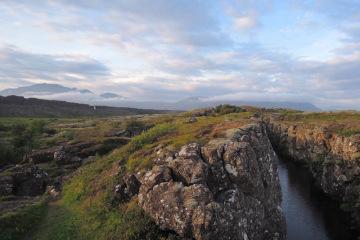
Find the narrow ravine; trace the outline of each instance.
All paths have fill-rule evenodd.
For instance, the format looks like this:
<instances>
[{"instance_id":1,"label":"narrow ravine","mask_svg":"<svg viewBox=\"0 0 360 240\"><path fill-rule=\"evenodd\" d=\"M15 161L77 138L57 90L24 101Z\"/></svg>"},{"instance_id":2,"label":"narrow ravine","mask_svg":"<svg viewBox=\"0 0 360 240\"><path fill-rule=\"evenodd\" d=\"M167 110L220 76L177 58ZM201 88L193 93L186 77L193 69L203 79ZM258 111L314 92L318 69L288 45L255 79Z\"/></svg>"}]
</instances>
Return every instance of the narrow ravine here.
<instances>
[{"instance_id":1,"label":"narrow ravine","mask_svg":"<svg viewBox=\"0 0 360 240\"><path fill-rule=\"evenodd\" d=\"M278 170L279 174L283 200L282 205L287 224L287 232L288 240L301 240L305 239L318 240L347 240L356 239L355 234L350 228L350 222L349 217L341 211L337 203L324 196L313 184L310 173L305 168L285 159L280 159Z\"/></svg>"}]
</instances>

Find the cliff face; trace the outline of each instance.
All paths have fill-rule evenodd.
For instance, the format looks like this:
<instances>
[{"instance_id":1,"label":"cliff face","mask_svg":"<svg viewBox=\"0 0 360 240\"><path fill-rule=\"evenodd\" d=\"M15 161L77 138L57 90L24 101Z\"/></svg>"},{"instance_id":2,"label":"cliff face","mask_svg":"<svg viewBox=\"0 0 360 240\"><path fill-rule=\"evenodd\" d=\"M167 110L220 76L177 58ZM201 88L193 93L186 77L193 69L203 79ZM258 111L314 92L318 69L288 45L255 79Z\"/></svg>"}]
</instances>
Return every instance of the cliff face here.
<instances>
[{"instance_id":1,"label":"cliff face","mask_svg":"<svg viewBox=\"0 0 360 240\"><path fill-rule=\"evenodd\" d=\"M355 135L348 137L340 136L331 132L325 128L321 127L309 128L311 127L298 124L294 124L273 120L269 120L267 124L271 141L273 145L282 155L286 156L295 161L304 164L308 167L312 174L316 183L326 194L339 201L345 209L351 212L358 226L360 226L360 135Z\"/></svg>"},{"instance_id":2,"label":"cliff face","mask_svg":"<svg viewBox=\"0 0 360 240\"><path fill-rule=\"evenodd\" d=\"M125 177L125 184L118 187L123 194L131 197L139 189L138 197L140 206L162 229L173 231L185 238L206 239L286 239L286 233L285 220L280 207L281 201L281 194L277 169L277 157L270 143L264 126L260 124L253 124L239 129L228 131L226 138L214 139L202 148L197 144L191 144L184 146L177 154L163 154L164 158L155 160L156 164L149 172Z\"/></svg>"}]
</instances>

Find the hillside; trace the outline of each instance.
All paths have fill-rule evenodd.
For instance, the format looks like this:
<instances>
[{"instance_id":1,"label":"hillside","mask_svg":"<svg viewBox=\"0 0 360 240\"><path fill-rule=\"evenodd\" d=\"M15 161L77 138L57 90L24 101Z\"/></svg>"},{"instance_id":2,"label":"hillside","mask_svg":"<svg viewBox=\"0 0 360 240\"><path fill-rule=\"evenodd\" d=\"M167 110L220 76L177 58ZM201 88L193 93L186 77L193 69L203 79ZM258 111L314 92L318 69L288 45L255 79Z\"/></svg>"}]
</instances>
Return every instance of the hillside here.
<instances>
[{"instance_id":1,"label":"hillside","mask_svg":"<svg viewBox=\"0 0 360 240\"><path fill-rule=\"evenodd\" d=\"M16 96L0 97L0 117L71 117L94 116L117 116L126 115L149 114L163 113L167 111L144 109L129 108L123 107L118 107L96 106L96 107L85 104L72 103L63 101L46 100L31 98L27 98Z\"/></svg>"}]
</instances>

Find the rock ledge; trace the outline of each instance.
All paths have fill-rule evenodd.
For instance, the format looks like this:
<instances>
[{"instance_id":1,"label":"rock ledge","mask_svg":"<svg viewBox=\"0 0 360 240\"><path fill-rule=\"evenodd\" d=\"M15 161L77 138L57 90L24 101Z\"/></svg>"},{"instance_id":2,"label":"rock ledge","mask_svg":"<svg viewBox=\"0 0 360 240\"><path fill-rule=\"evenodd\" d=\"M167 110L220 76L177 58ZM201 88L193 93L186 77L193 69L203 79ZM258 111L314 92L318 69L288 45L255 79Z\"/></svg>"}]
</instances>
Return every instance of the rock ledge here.
<instances>
[{"instance_id":1,"label":"rock ledge","mask_svg":"<svg viewBox=\"0 0 360 240\"><path fill-rule=\"evenodd\" d=\"M260 123L248 125L242 128L230 131L227 138L221 139L215 139L203 147L195 143L184 146L174 157L168 157L149 171L139 178L140 183L139 196L139 204L146 213L164 230L170 230L185 238L204 239L250 239L254 240L261 239L286 239L286 231L285 220L280 207L281 201L281 194L277 169L277 157L270 143L264 126Z\"/></svg>"}]
</instances>

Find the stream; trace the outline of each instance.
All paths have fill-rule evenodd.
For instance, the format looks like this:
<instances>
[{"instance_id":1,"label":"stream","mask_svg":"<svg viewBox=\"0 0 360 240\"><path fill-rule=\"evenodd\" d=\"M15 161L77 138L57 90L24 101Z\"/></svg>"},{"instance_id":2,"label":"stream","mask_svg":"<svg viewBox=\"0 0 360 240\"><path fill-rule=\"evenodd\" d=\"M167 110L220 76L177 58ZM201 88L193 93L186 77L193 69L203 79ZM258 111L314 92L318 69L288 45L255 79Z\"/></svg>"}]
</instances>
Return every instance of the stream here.
<instances>
[{"instance_id":1,"label":"stream","mask_svg":"<svg viewBox=\"0 0 360 240\"><path fill-rule=\"evenodd\" d=\"M287 224L287 230L288 240L351 240L356 239L355 234L350 228L350 220L348 215L341 211L337 203L331 200L322 193L314 186L311 175L305 168L286 159L280 159L278 170L279 174L283 200L282 205Z\"/></svg>"}]
</instances>

